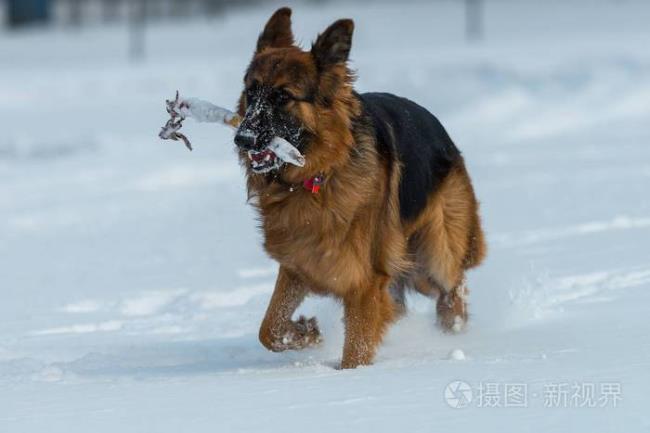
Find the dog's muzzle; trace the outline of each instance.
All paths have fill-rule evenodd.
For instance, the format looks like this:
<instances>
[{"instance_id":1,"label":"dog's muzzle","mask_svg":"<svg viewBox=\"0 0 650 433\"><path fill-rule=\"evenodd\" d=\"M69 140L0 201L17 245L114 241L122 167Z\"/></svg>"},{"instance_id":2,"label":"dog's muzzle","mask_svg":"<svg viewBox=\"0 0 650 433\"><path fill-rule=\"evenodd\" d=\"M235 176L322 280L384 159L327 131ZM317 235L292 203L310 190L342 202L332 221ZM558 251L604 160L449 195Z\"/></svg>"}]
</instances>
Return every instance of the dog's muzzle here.
<instances>
[{"instance_id":1,"label":"dog's muzzle","mask_svg":"<svg viewBox=\"0 0 650 433\"><path fill-rule=\"evenodd\" d=\"M256 145L256 136L251 133L246 131L246 133L237 132L234 138L234 141L237 147L244 150L254 150Z\"/></svg>"},{"instance_id":2,"label":"dog's muzzle","mask_svg":"<svg viewBox=\"0 0 650 433\"><path fill-rule=\"evenodd\" d=\"M247 152L251 170L256 173L265 173L278 168L282 165L283 161L269 148L268 143L271 141L262 139L252 131L244 129L245 130L239 130L235 136L234 140L237 147Z\"/></svg>"}]
</instances>

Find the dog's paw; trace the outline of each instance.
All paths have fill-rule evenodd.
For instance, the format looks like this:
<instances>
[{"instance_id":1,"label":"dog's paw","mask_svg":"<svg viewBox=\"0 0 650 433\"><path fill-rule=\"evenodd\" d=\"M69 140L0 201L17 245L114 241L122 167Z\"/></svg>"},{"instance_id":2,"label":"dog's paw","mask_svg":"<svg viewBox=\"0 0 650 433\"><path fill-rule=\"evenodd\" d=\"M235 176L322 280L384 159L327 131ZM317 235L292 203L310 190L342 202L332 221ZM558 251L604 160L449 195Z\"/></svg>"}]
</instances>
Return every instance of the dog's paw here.
<instances>
[{"instance_id":1,"label":"dog's paw","mask_svg":"<svg viewBox=\"0 0 650 433\"><path fill-rule=\"evenodd\" d=\"M298 320L294 322L294 326L300 341L304 342L306 346L317 344L321 342L322 340L319 328L315 317L308 319L304 316L300 316Z\"/></svg>"},{"instance_id":2,"label":"dog's paw","mask_svg":"<svg viewBox=\"0 0 650 433\"><path fill-rule=\"evenodd\" d=\"M319 345L323 341L320 332L315 316L309 319L301 315L298 320L289 322L284 332L276 336L269 345L271 350L277 352L288 350L298 350Z\"/></svg>"},{"instance_id":3,"label":"dog's paw","mask_svg":"<svg viewBox=\"0 0 650 433\"><path fill-rule=\"evenodd\" d=\"M443 331L447 333L455 334L463 332L465 330L467 323L467 319L464 315L446 314L438 317L438 324Z\"/></svg>"},{"instance_id":4,"label":"dog's paw","mask_svg":"<svg viewBox=\"0 0 650 433\"><path fill-rule=\"evenodd\" d=\"M439 326L444 332L451 333L460 333L465 330L468 319L467 306L463 297L453 293L442 293L439 297L437 303L437 321Z\"/></svg>"}]
</instances>

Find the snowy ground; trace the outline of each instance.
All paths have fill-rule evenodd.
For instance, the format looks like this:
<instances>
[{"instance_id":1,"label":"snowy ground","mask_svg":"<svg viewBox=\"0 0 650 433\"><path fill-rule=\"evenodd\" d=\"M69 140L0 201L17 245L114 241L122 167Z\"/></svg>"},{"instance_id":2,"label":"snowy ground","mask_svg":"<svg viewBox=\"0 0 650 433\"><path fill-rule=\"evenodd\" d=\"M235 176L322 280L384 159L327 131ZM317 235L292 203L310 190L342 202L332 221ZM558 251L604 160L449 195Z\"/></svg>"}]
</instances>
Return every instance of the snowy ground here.
<instances>
[{"instance_id":1,"label":"snowy ground","mask_svg":"<svg viewBox=\"0 0 650 433\"><path fill-rule=\"evenodd\" d=\"M410 316L393 327L373 366L351 371L335 371L342 341L341 308L331 300L311 298L299 312L318 315L327 340L321 348L299 353L268 354L257 341L256 332L275 280L276 265L264 256L226 127L186 123L196 149L191 154L179 143L157 141L156 132L166 119L162 101L176 90L232 107L257 34L273 7L229 14L220 21L157 25L149 30L149 60L129 65L124 28L4 34L0 40L0 307L0 432L117 432L340 431L541 431L642 432L650 430L647 402L650 389L650 247L650 4L644 1L502 2L487 0L487 41L471 46L463 40L463 9L455 2L364 5L298 6L294 12L295 31L305 45L333 19L348 15L358 22L352 56L359 73L358 89L391 91L417 100L438 115L464 153L480 199L491 252L485 265L470 275L472 322L467 334L444 337L435 327L432 301L413 296ZM450 407L463 401L444 398L446 386L456 380L468 383L473 399L465 408ZM462 349L466 360L449 360L452 349ZM525 403L513 390L525 391Z\"/></svg>"}]
</instances>

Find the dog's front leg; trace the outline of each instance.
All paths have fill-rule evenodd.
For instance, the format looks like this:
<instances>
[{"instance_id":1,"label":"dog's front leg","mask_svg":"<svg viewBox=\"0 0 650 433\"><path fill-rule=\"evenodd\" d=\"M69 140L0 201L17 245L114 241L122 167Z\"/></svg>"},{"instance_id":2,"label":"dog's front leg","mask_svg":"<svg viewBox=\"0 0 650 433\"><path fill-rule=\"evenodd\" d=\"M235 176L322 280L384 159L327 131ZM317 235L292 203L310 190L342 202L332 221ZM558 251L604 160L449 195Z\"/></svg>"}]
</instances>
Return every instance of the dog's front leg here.
<instances>
[{"instance_id":1,"label":"dog's front leg","mask_svg":"<svg viewBox=\"0 0 650 433\"><path fill-rule=\"evenodd\" d=\"M307 319L302 315L296 322L291 320L292 316L308 292L307 286L292 272L281 265L274 291L259 332L259 339L266 348L275 352L287 350L296 350L315 345L321 342L320 332L315 318Z\"/></svg>"},{"instance_id":2,"label":"dog's front leg","mask_svg":"<svg viewBox=\"0 0 650 433\"><path fill-rule=\"evenodd\" d=\"M344 298L345 312L345 340L341 368L355 368L360 365L367 365L372 363L377 347L381 341L389 323L393 320L396 314L395 306L388 289L388 278L378 276L363 292L351 293Z\"/></svg>"}]
</instances>

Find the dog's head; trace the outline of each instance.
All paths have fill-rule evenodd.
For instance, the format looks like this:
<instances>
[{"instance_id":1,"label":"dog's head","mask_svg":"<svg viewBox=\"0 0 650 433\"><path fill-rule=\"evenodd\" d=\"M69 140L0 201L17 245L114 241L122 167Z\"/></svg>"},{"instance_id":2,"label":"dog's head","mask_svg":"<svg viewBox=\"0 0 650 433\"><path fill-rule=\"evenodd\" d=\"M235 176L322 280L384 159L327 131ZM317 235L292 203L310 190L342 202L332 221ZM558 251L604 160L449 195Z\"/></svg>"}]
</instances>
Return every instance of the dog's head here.
<instances>
[{"instance_id":1,"label":"dog's head","mask_svg":"<svg viewBox=\"0 0 650 433\"><path fill-rule=\"evenodd\" d=\"M255 53L244 77L244 88L239 101L239 115L243 118L235 137L235 143L238 147L243 160L247 161L252 173L266 173L281 168L283 163L268 147L274 136L285 139L304 154L307 160L306 169L315 170L329 156L326 149L317 150L324 143L342 138L337 136L342 134L344 141L350 142L348 106L352 97L352 76L347 67L354 25L351 20L339 20L326 29L314 42L310 51L304 51L295 45L291 25L291 9L282 7L272 15L258 39ZM337 132L337 128L348 133Z\"/></svg>"}]
</instances>

